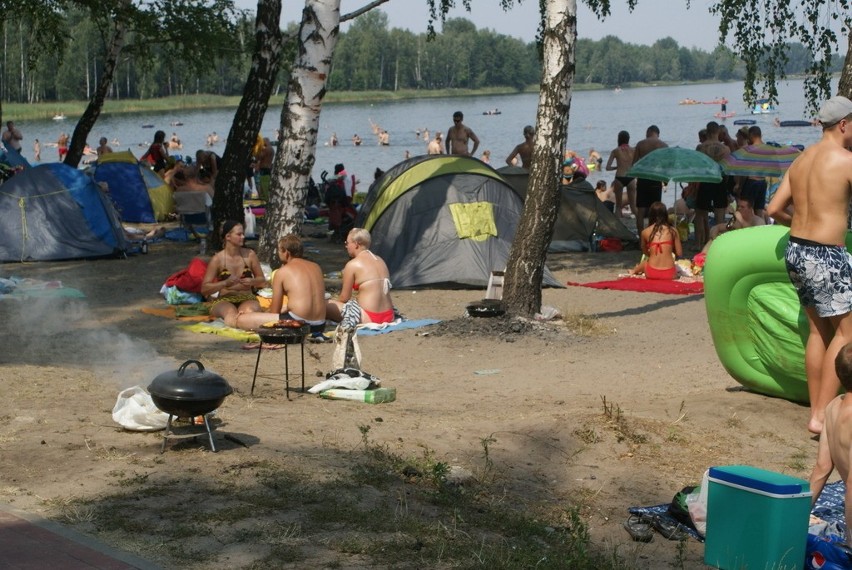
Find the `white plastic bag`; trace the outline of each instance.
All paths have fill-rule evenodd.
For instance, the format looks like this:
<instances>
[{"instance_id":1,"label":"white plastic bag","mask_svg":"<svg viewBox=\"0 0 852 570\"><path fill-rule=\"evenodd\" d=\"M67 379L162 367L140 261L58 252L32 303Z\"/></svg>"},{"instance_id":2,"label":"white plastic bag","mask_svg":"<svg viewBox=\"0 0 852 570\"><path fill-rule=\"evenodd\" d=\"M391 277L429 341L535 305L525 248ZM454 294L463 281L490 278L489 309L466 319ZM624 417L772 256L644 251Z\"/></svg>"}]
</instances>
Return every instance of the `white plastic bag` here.
<instances>
[{"instance_id":1,"label":"white plastic bag","mask_svg":"<svg viewBox=\"0 0 852 570\"><path fill-rule=\"evenodd\" d=\"M696 489L686 497L686 502L690 516L695 527L699 534L703 537L706 533L708 492L709 482L709 470L705 470L700 487Z\"/></svg>"},{"instance_id":2,"label":"white plastic bag","mask_svg":"<svg viewBox=\"0 0 852 570\"><path fill-rule=\"evenodd\" d=\"M136 431L155 431L165 429L169 415L156 408L150 395L141 386L134 386L119 393L117 401L113 409L112 416L115 421L126 429Z\"/></svg>"},{"instance_id":3,"label":"white plastic bag","mask_svg":"<svg viewBox=\"0 0 852 570\"><path fill-rule=\"evenodd\" d=\"M244 233L246 237L256 237L256 218L250 207L245 207L244 210L245 225L244 226Z\"/></svg>"}]
</instances>

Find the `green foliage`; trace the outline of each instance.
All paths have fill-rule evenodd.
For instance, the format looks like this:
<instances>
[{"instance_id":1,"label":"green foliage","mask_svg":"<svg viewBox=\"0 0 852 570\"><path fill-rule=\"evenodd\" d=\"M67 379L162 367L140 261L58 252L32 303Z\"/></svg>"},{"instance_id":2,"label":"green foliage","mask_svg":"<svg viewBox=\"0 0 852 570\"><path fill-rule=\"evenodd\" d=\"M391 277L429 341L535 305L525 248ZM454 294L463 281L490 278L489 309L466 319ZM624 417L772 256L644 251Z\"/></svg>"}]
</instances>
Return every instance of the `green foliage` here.
<instances>
[{"instance_id":1,"label":"green foliage","mask_svg":"<svg viewBox=\"0 0 852 570\"><path fill-rule=\"evenodd\" d=\"M389 27L387 16L379 10L372 10L356 18L346 33L341 32L328 87L333 94L348 91L397 93L430 90L477 90L500 87L520 90L539 84L541 70L536 44L480 28L468 19L454 18L444 21L442 32L429 39L429 34ZM230 10L231 0L156 0L133 12L133 21L107 100L143 99L198 94L233 96L242 94L254 44L254 22L251 15ZM124 0L27 0L0 0L0 5L10 8L0 20L9 39L5 59L0 60L0 101L26 103L88 100L101 74L115 16L120 13ZM662 39L649 46L626 43L612 35L597 41L585 39L577 40L575 89L590 85L616 86L637 83L744 79L750 71L756 79L770 62L764 57L751 67L739 60L729 48L720 45L712 53L680 46L671 38ZM808 44L794 43L783 46L783 74L800 74L812 69L813 61ZM600 18L610 13L610 0L585 1ZM284 68L293 60L295 42L286 42L282 59ZM436 21L440 20L442 7L465 4L434 0ZM205 10L218 11L222 18L205 17ZM748 93L756 97L764 96L764 91L755 87ZM287 69L281 70L278 82L285 85ZM720 0L719 4L742 3L748 0ZM831 70L839 69L840 63L835 56ZM514 5L513 0L501 0L501 5ZM738 23L737 30L749 23Z\"/></svg>"},{"instance_id":2,"label":"green foliage","mask_svg":"<svg viewBox=\"0 0 852 570\"><path fill-rule=\"evenodd\" d=\"M822 0L717 0L709 10L720 17L720 34L723 41L732 33L734 40L734 52L745 61L745 101L750 104L763 95L777 101L776 82L791 72L790 65L794 56L803 67L793 72L806 73L805 88L809 109L815 111L819 105L819 101L830 96L830 72L837 67L838 29L843 37L848 36L852 22L850 0L837 0L830 2ZM788 43L799 41L804 47L804 52L789 49Z\"/></svg>"}]
</instances>

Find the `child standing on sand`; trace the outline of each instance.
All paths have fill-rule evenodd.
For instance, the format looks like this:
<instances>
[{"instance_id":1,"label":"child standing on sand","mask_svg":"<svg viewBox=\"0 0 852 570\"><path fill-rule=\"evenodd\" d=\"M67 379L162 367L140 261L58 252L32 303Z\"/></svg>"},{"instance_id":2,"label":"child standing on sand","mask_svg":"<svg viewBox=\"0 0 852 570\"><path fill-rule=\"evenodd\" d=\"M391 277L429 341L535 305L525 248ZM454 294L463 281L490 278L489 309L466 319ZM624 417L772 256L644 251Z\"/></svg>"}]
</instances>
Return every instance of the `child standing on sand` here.
<instances>
[{"instance_id":1,"label":"child standing on sand","mask_svg":"<svg viewBox=\"0 0 852 570\"><path fill-rule=\"evenodd\" d=\"M846 521L852 521L852 480L850 480L850 468L852 448L852 397L842 394L834 398L826 407L823 427L819 440L817 460L810 477L810 488L812 492L812 504L816 503L830 474L836 468L846 487L845 506ZM841 384L848 394L852 389L852 343L845 345L839 352L835 360L835 368ZM846 524L846 545L852 544L852 525Z\"/></svg>"}]
</instances>

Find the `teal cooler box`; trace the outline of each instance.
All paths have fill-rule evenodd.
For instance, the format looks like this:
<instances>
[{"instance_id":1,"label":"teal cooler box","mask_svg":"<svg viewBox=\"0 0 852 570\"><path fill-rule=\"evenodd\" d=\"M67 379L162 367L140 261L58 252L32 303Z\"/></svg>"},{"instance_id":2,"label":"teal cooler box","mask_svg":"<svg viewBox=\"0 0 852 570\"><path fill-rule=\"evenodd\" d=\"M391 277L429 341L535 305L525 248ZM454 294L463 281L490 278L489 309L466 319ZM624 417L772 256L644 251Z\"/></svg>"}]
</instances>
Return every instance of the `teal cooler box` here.
<instances>
[{"instance_id":1,"label":"teal cooler box","mask_svg":"<svg viewBox=\"0 0 852 570\"><path fill-rule=\"evenodd\" d=\"M762 570L801 569L804 565L811 504L811 492L807 481L793 477L749 466L736 465L710 468L709 473L706 537L704 562L708 565L727 570Z\"/></svg>"}]
</instances>

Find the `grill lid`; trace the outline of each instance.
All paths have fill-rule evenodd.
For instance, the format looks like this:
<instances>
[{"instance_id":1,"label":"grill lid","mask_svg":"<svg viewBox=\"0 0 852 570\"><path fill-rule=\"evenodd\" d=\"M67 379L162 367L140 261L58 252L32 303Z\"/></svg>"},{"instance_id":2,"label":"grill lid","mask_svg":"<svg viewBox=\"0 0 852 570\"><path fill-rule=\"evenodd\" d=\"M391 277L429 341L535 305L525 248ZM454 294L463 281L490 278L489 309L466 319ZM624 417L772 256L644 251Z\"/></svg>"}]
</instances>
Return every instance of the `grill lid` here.
<instances>
[{"instance_id":1,"label":"grill lid","mask_svg":"<svg viewBox=\"0 0 852 570\"><path fill-rule=\"evenodd\" d=\"M198 360L188 360L182 364L178 370L165 372L155 377L147 389L152 396L181 401L200 401L217 400L233 393L233 389L225 379L219 375L206 370ZM188 368L190 364L195 364L197 368Z\"/></svg>"}]
</instances>

